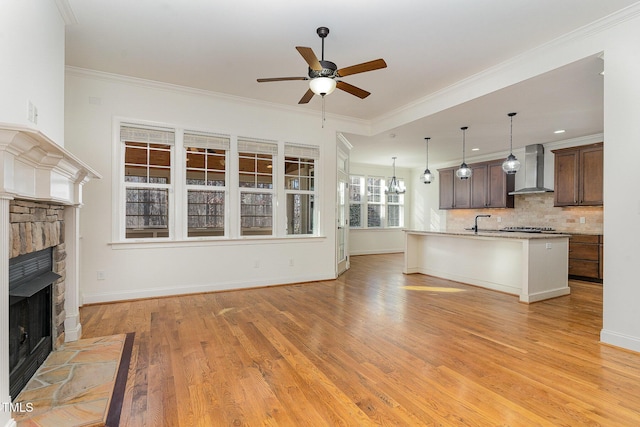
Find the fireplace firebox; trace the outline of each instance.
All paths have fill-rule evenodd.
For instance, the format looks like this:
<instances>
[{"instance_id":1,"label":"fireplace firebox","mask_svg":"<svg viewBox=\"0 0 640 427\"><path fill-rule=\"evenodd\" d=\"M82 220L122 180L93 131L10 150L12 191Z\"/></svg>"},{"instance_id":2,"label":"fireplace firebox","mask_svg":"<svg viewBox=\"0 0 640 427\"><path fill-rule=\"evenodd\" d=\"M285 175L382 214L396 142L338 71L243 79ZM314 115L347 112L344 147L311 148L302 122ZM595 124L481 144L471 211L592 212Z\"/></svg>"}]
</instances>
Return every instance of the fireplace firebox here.
<instances>
[{"instance_id":1,"label":"fireplace firebox","mask_svg":"<svg viewBox=\"0 0 640 427\"><path fill-rule=\"evenodd\" d=\"M9 260L9 345L10 395L15 398L24 387L52 350L53 345L52 332L52 284L61 276L53 272L52 247L43 250L19 256Z\"/></svg>"}]
</instances>

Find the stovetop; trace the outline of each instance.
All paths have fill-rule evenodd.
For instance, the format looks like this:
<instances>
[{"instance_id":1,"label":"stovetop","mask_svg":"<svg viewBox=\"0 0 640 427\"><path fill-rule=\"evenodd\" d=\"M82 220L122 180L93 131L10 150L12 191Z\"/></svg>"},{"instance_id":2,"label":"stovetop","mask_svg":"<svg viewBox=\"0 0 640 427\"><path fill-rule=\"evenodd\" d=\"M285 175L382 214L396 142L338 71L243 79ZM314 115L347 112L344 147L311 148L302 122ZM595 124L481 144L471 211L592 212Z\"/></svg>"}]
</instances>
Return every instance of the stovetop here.
<instances>
[{"instance_id":1,"label":"stovetop","mask_svg":"<svg viewBox=\"0 0 640 427\"><path fill-rule=\"evenodd\" d=\"M548 227L521 226L513 226L509 227L505 227L499 231L513 232L523 232L532 233L551 232L556 230L554 228Z\"/></svg>"}]
</instances>

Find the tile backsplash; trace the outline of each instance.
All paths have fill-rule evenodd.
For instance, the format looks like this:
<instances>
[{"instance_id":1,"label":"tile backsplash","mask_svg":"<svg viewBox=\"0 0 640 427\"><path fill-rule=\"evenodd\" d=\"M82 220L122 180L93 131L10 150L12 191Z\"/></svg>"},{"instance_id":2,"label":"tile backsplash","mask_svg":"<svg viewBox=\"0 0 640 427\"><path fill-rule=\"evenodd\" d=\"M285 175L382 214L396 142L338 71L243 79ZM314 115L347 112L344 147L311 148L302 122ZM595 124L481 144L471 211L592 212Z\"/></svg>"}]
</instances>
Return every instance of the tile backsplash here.
<instances>
[{"instance_id":1,"label":"tile backsplash","mask_svg":"<svg viewBox=\"0 0 640 427\"><path fill-rule=\"evenodd\" d=\"M539 194L515 195L515 207L511 209L463 209L446 211L446 218L447 230L454 231L472 227L474 223L475 216L479 214L491 214L490 218L479 218L479 227L487 229L498 229L511 226L527 226L550 227L558 231L575 233L602 234L603 230L603 207L554 207L554 193L542 193Z\"/></svg>"}]
</instances>

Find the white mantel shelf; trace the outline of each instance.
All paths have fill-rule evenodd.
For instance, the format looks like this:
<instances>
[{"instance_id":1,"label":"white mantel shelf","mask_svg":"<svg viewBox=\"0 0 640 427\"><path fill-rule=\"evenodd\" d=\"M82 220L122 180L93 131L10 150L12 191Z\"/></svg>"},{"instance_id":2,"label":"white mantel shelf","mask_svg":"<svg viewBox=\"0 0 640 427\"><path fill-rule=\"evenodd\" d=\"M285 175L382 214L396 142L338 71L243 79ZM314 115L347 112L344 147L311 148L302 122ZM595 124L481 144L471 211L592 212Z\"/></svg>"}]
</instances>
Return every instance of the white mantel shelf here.
<instances>
[{"instance_id":1,"label":"white mantel shelf","mask_svg":"<svg viewBox=\"0 0 640 427\"><path fill-rule=\"evenodd\" d=\"M82 201L81 187L91 179L98 179L102 176L75 156L54 142L39 130L19 125L0 123L0 164L2 168L0 172L0 196L43 201L55 202L67 205L80 205Z\"/></svg>"},{"instance_id":2,"label":"white mantel shelf","mask_svg":"<svg viewBox=\"0 0 640 427\"><path fill-rule=\"evenodd\" d=\"M518 296L521 302L530 303L569 294L568 277L568 245L569 235L560 234L504 232L437 231L405 230L405 263L403 273L408 274L419 273L461 282Z\"/></svg>"}]
</instances>

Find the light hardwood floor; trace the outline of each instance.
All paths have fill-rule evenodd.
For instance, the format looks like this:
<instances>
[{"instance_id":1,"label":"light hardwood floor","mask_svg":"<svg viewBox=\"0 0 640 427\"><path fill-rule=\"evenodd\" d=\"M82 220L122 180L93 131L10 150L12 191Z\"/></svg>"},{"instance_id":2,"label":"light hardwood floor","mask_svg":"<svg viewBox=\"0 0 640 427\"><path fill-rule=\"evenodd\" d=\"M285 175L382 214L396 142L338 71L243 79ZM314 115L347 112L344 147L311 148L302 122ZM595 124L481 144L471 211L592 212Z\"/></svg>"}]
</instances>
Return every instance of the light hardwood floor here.
<instances>
[{"instance_id":1,"label":"light hardwood floor","mask_svg":"<svg viewBox=\"0 0 640 427\"><path fill-rule=\"evenodd\" d=\"M402 254L353 256L351 269L337 280L276 287L143 300L82 307L83 338L135 332L135 340L121 420L121 426L335 426L401 425L520 426L640 426L640 354L598 343L602 322L602 286L571 280L572 295L529 305L519 303L517 297L422 275L402 275Z\"/></svg>"}]
</instances>

